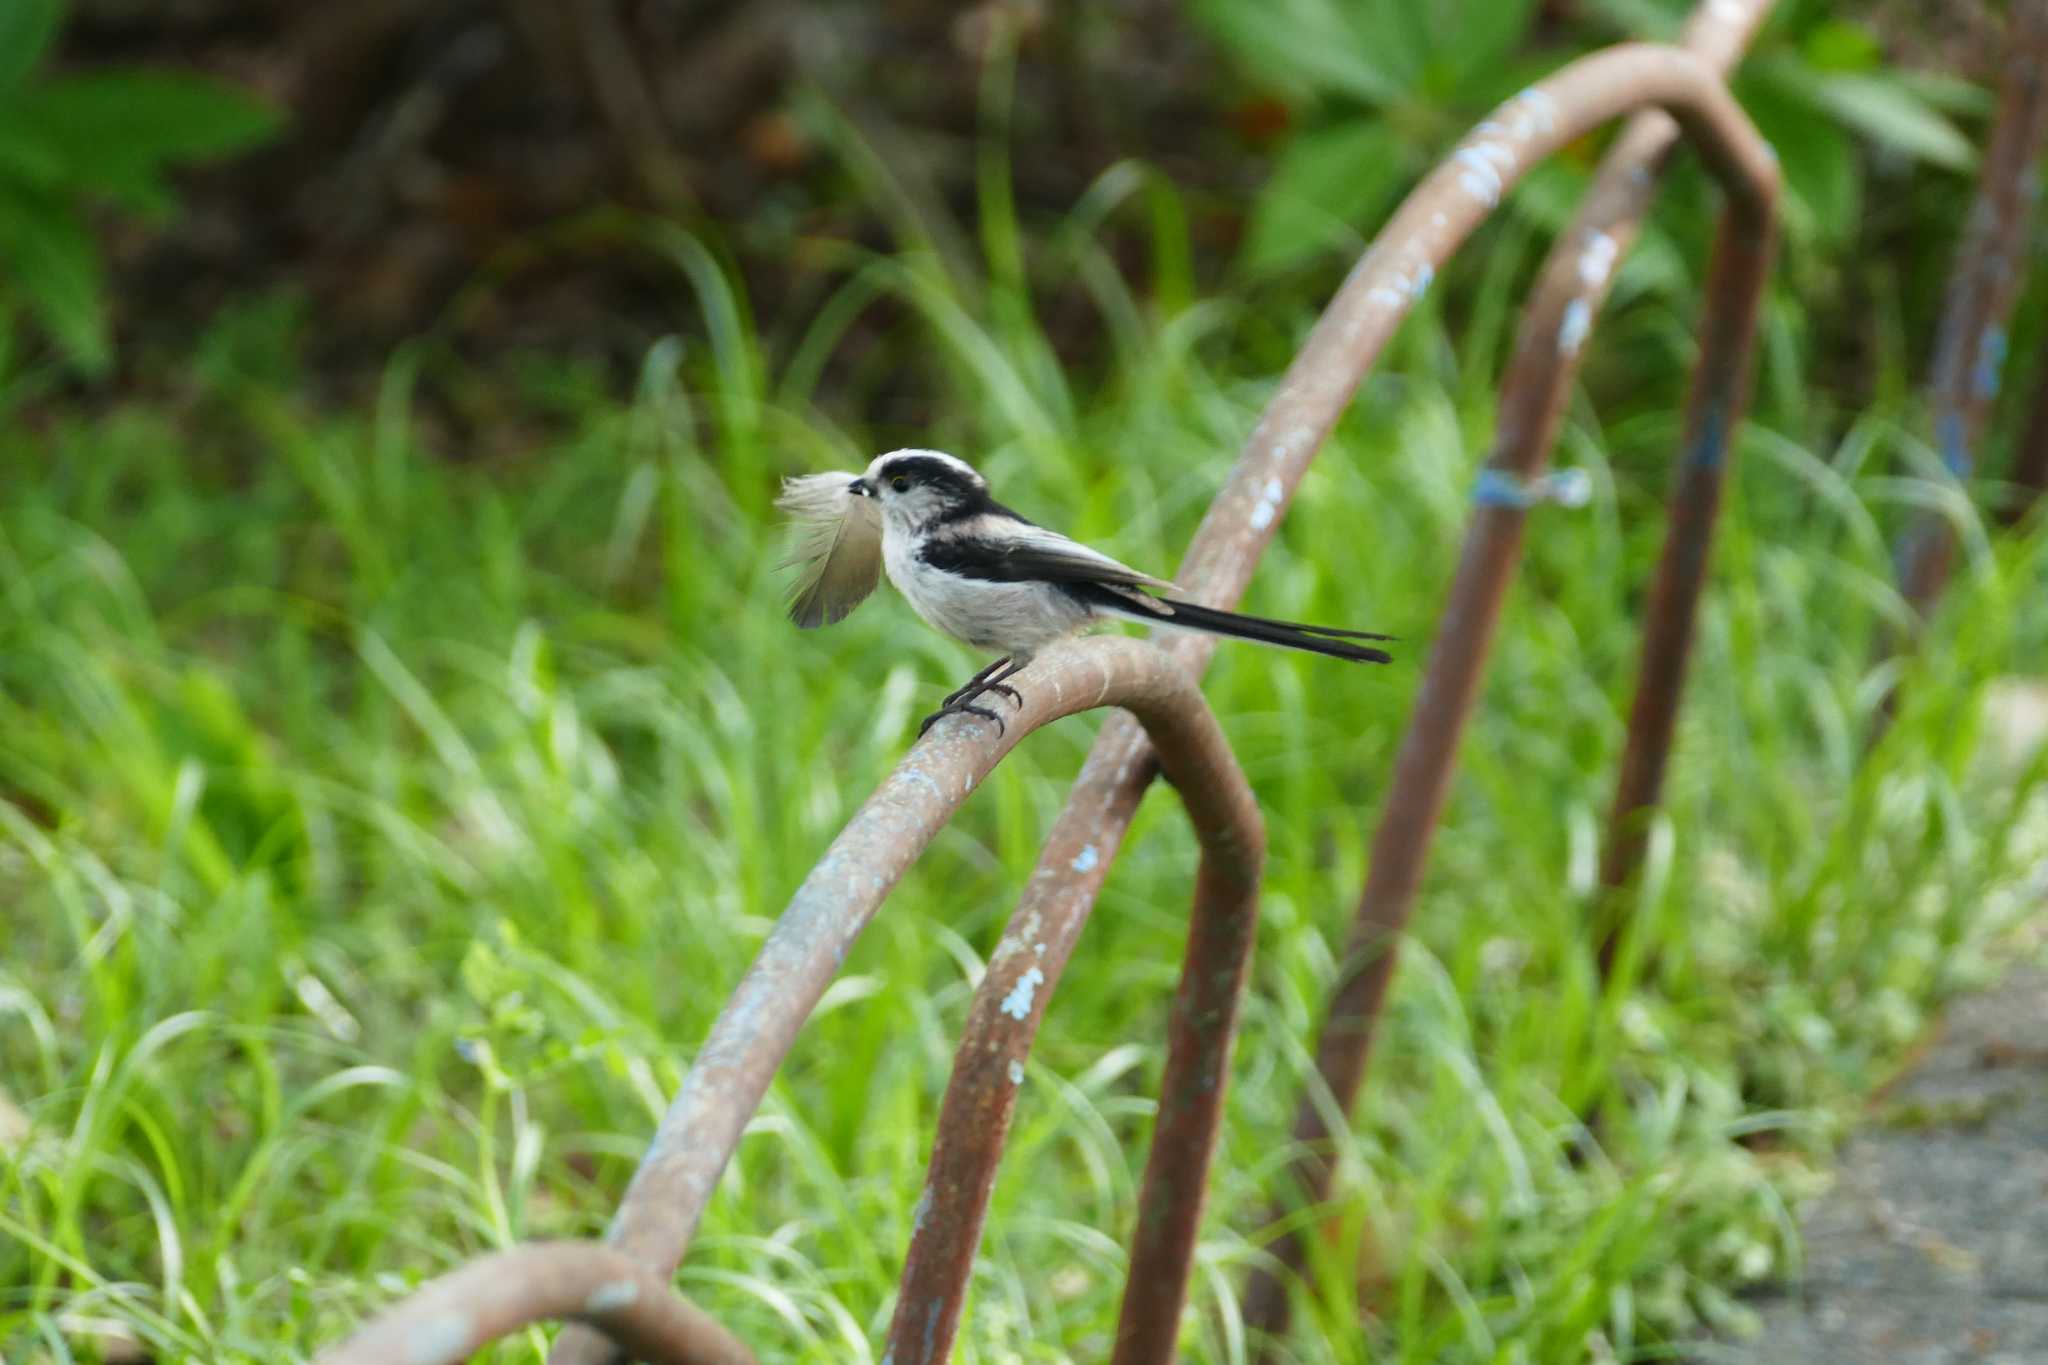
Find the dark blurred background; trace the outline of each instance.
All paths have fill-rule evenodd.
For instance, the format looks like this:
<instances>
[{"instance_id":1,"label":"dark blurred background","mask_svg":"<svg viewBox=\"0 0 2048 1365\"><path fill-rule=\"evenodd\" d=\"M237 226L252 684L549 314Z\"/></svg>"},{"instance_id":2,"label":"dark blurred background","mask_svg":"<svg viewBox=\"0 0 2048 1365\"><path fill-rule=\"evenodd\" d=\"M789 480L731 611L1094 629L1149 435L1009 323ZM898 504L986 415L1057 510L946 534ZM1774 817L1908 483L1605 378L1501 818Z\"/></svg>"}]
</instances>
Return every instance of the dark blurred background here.
<instances>
[{"instance_id":1,"label":"dark blurred background","mask_svg":"<svg viewBox=\"0 0 2048 1365\"><path fill-rule=\"evenodd\" d=\"M1261 47L1261 28L1326 22L1315 5L1153 0L1098 6L1030 0L805 4L784 0L378 0L312 6L290 0L74 0L52 69L163 64L218 75L287 111L279 136L253 153L183 177L182 212L166 221L121 220L112 251L120 327L172 343L228 300L276 284L299 288L321 320L318 342L332 365L375 364L392 343L437 327L479 346L544 344L630 367L653 338L674 328L674 269L616 247L595 215L606 205L654 212L706 231L746 280L762 325L807 313L837 276L817 242L900 248L891 217L913 216L941 255L973 259L978 141L992 55L1003 56L1013 191L1021 222L1042 225L1069 211L1105 168L1133 158L1163 172L1186 198L1196 278L1210 282L1244 254L1261 187L1289 147L1352 113L1378 117L1398 141L1383 167L1328 163L1329 210L1338 216L1383 209L1398 169L1419 170L1491 96L1595 43L1670 27L1681 5L1512 0L1442 6L1452 19L1411 61L1352 71L1296 48L1296 71ZM1982 5L1782 6L1775 45L1824 70L1877 62L1967 79L1984 73L1994 31ZM1064 329L1055 296L1048 331L1077 364L1089 357L1092 314L1078 300ZM1254 244L1252 266L1290 266L1312 253L1288 242ZM1458 70L1457 51L1476 43L1488 65ZM497 286L458 305L482 273Z\"/></svg>"},{"instance_id":2,"label":"dark blurred background","mask_svg":"<svg viewBox=\"0 0 2048 1365\"><path fill-rule=\"evenodd\" d=\"M1099 7L1052 6L1043 0L825 5L658 0L573 5L551 0L372 0L339 6L280 0L76 0L59 64L172 63L221 75L290 111L283 134L264 150L189 178L181 217L125 233L118 255L126 322L177 328L242 291L288 281L302 286L322 317L328 345L367 357L440 322L463 285L487 268L509 276L484 317L464 322L499 339L569 345L630 363L674 320L660 301L674 274L617 252L547 253L546 268L522 270L516 256L542 234L606 204L661 212L692 224L723 224L723 246L743 263L761 315L780 314L823 283L803 258L806 239L829 238L889 248L887 223L828 147L836 125L872 144L896 193L948 223L972 222L977 111L990 44L1015 44L1016 138L1015 193L1028 217L1060 212L1111 162L1141 154L1191 189L1250 191L1263 149L1289 122L1285 105L1233 91L1215 50L1168 0ZM1204 219L1199 240L1223 254L1240 224L1220 208Z\"/></svg>"}]
</instances>

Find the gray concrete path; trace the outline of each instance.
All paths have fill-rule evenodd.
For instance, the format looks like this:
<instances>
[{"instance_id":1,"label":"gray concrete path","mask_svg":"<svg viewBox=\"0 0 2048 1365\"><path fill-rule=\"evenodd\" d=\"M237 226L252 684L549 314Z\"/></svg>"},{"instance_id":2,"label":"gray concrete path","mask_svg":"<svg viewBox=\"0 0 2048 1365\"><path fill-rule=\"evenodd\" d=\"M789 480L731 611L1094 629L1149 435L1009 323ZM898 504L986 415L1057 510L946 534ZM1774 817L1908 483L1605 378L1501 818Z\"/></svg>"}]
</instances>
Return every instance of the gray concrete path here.
<instances>
[{"instance_id":1,"label":"gray concrete path","mask_svg":"<svg viewBox=\"0 0 2048 1365\"><path fill-rule=\"evenodd\" d=\"M1702 1365L1875 1365L2048 1364L2048 969L2019 969L1997 989L1954 1004L1929 1049L1880 1100L1842 1152L1834 1185L1804 1216L1807 1263L1802 1281L1753 1298L1763 1317L1762 1332L1745 1345L1702 1347L1692 1358Z\"/></svg>"}]
</instances>

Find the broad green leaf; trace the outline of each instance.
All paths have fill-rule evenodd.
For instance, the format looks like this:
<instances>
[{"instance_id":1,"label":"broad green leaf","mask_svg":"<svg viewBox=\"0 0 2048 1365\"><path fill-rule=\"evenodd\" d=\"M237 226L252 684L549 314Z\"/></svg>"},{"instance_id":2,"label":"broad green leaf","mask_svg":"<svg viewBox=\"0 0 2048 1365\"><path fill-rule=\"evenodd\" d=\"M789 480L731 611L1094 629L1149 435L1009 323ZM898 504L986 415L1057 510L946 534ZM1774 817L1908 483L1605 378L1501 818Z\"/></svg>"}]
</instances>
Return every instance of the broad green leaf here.
<instances>
[{"instance_id":1,"label":"broad green leaf","mask_svg":"<svg viewBox=\"0 0 2048 1365\"><path fill-rule=\"evenodd\" d=\"M75 366L90 377L104 375L112 360L102 268L97 248L88 231L68 206L54 197L0 192L0 286L21 298Z\"/></svg>"},{"instance_id":2,"label":"broad green leaf","mask_svg":"<svg viewBox=\"0 0 2048 1365\"><path fill-rule=\"evenodd\" d=\"M0 0L0 92L18 86L34 68L46 52L58 29L64 8L63 0Z\"/></svg>"},{"instance_id":3,"label":"broad green leaf","mask_svg":"<svg viewBox=\"0 0 2048 1365\"><path fill-rule=\"evenodd\" d=\"M1351 122L1297 136L1281 154L1273 175L1256 200L1243 254L1246 267L1257 272L1279 268L1355 235L1369 235L1367 219L1398 181L1404 161L1398 137L1381 123Z\"/></svg>"},{"instance_id":4,"label":"broad green leaf","mask_svg":"<svg viewBox=\"0 0 2048 1365\"><path fill-rule=\"evenodd\" d=\"M1433 52L1432 27L1428 6L1415 5L1411 0L1328 0L1346 22L1354 45L1373 54L1375 64L1400 91L1412 93L1420 89Z\"/></svg>"},{"instance_id":5,"label":"broad green leaf","mask_svg":"<svg viewBox=\"0 0 2048 1365\"><path fill-rule=\"evenodd\" d=\"M1692 6L1684 0L1586 0L1586 10L1602 17L1621 34L1640 40L1673 41L1677 38L1686 12Z\"/></svg>"},{"instance_id":6,"label":"broad green leaf","mask_svg":"<svg viewBox=\"0 0 2048 1365\"><path fill-rule=\"evenodd\" d=\"M99 70L41 84L20 95L15 115L59 150L73 183L118 188L146 179L165 162L213 157L243 150L272 136L281 122L276 111L239 91L215 82L172 72Z\"/></svg>"},{"instance_id":7,"label":"broad green leaf","mask_svg":"<svg viewBox=\"0 0 2048 1365\"><path fill-rule=\"evenodd\" d=\"M1847 19L1833 19L1818 24L1805 36L1801 45L1806 62L1815 70L1869 72L1883 65L1882 44L1863 25Z\"/></svg>"},{"instance_id":8,"label":"broad green leaf","mask_svg":"<svg viewBox=\"0 0 2048 1365\"><path fill-rule=\"evenodd\" d=\"M1362 32L1359 19L1337 0L1196 0L1195 16L1223 49L1257 82L1298 97L1346 96L1375 106L1398 99L1408 87L1383 35Z\"/></svg>"},{"instance_id":9,"label":"broad green leaf","mask_svg":"<svg viewBox=\"0 0 2048 1365\"><path fill-rule=\"evenodd\" d=\"M1420 7L1437 16L1434 46L1451 78L1447 88L1455 93L1476 80L1484 82L1495 69L1512 57L1524 42L1538 6L1537 0L1466 0L1464 4Z\"/></svg>"},{"instance_id":10,"label":"broad green leaf","mask_svg":"<svg viewBox=\"0 0 2048 1365\"><path fill-rule=\"evenodd\" d=\"M1997 102L1991 90L1962 76L1934 71L1919 71L1894 68L1888 76L1930 107L1946 114L1979 117L1989 115Z\"/></svg>"},{"instance_id":11,"label":"broad green leaf","mask_svg":"<svg viewBox=\"0 0 2048 1365\"><path fill-rule=\"evenodd\" d=\"M1859 211L1861 184L1857 155L1851 134L1836 122L1815 118L1811 106L1789 96L1773 84L1743 80L1736 85L1740 102L1778 157L1786 189L1784 209L1789 237L1803 243L1819 240L1839 244L1850 236Z\"/></svg>"},{"instance_id":12,"label":"broad green leaf","mask_svg":"<svg viewBox=\"0 0 2048 1365\"><path fill-rule=\"evenodd\" d=\"M1946 118L1931 108L1908 87L1887 77L1854 73L1834 73L1811 80L1811 100L1831 115L1877 142L1913 158L1954 170L1968 170L1975 164L1975 152L1969 140Z\"/></svg>"},{"instance_id":13,"label":"broad green leaf","mask_svg":"<svg viewBox=\"0 0 2048 1365\"><path fill-rule=\"evenodd\" d=\"M64 180L64 164L57 150L11 115L11 101L0 96L0 185L9 184L43 190L53 189Z\"/></svg>"}]
</instances>

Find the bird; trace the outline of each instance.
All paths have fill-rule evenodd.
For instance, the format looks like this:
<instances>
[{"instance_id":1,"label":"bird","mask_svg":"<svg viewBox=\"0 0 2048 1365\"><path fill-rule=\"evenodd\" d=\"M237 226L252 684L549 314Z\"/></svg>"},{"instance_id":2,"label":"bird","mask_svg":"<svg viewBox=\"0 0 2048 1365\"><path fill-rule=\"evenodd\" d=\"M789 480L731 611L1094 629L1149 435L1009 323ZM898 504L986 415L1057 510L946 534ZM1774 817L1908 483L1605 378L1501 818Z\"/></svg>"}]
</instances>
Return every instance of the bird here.
<instances>
[{"instance_id":1,"label":"bird","mask_svg":"<svg viewBox=\"0 0 2048 1365\"><path fill-rule=\"evenodd\" d=\"M999 655L922 720L920 735L947 714L971 715L1004 726L1000 713L975 703L992 692L1022 708L1022 695L1008 683L1044 646L1100 621L1117 619L1255 641L1356 662L1389 663L1389 653L1356 641L1394 641L1389 635L1282 621L1227 611L1184 600L1175 584L1144 573L1024 517L995 500L984 477L965 461L939 450L908 448L881 453L860 475L822 474L786 479L779 503L805 531L796 553L783 565L803 564L788 610L799 628L839 622L873 591L883 571L923 621L952 638Z\"/></svg>"}]
</instances>

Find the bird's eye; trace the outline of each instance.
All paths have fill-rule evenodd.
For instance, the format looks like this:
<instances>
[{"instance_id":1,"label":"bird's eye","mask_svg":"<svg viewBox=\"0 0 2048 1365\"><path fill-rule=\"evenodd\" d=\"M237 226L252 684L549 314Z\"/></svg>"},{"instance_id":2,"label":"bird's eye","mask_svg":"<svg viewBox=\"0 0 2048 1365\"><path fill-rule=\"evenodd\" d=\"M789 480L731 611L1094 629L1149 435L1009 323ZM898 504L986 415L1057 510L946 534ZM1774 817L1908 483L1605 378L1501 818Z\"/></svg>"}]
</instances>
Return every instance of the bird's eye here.
<instances>
[{"instance_id":1,"label":"bird's eye","mask_svg":"<svg viewBox=\"0 0 2048 1365\"><path fill-rule=\"evenodd\" d=\"M891 478L890 485L895 492L902 493L908 491L909 483L907 476L898 475Z\"/></svg>"}]
</instances>

